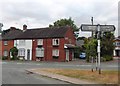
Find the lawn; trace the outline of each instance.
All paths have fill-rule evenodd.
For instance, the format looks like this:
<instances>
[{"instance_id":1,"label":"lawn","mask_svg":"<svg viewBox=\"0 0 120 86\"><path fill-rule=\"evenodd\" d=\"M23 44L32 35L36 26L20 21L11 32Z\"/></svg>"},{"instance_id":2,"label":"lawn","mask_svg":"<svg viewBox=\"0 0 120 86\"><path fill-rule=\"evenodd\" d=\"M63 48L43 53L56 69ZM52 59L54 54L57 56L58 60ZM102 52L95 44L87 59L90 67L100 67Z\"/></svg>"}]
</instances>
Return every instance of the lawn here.
<instances>
[{"instance_id":1,"label":"lawn","mask_svg":"<svg viewBox=\"0 0 120 86\"><path fill-rule=\"evenodd\" d=\"M72 69L57 69L51 68L48 68L44 69L37 69L38 72L40 70L41 72L41 70L46 72L55 73L53 74L58 74L70 77L75 78L82 80L85 80L98 83L101 84L118 84L118 71L112 71L110 70L106 71L108 70L104 71L106 70L102 71L102 74L98 74L98 71L91 72L90 70L86 70Z\"/></svg>"}]
</instances>

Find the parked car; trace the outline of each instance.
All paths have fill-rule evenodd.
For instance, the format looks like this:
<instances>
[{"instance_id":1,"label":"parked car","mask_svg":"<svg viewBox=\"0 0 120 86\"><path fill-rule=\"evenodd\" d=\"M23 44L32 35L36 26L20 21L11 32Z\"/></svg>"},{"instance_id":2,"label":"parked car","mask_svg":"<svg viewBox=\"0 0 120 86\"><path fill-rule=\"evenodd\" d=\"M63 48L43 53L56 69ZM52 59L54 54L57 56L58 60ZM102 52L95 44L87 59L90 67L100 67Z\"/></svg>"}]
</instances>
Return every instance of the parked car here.
<instances>
[{"instance_id":1,"label":"parked car","mask_svg":"<svg viewBox=\"0 0 120 86\"><path fill-rule=\"evenodd\" d=\"M84 53L82 52L79 57L81 58L79 59L85 59L86 57L86 53Z\"/></svg>"}]
</instances>

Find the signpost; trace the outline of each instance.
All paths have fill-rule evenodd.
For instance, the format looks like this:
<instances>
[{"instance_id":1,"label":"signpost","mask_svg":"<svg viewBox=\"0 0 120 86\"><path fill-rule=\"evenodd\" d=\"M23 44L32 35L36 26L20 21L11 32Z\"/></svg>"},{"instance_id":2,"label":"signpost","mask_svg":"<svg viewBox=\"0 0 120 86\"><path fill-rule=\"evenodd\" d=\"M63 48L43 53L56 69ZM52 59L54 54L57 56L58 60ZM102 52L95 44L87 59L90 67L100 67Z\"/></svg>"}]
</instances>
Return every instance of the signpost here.
<instances>
[{"instance_id":1,"label":"signpost","mask_svg":"<svg viewBox=\"0 0 120 86\"><path fill-rule=\"evenodd\" d=\"M82 24L80 28L82 32L83 31L88 31L97 32L98 48L97 46L98 58L98 64L99 74L101 74L101 70L100 61L100 33L103 32L108 32L115 31L115 26L113 25L103 25L97 24L99 25L94 25Z\"/></svg>"}]
</instances>

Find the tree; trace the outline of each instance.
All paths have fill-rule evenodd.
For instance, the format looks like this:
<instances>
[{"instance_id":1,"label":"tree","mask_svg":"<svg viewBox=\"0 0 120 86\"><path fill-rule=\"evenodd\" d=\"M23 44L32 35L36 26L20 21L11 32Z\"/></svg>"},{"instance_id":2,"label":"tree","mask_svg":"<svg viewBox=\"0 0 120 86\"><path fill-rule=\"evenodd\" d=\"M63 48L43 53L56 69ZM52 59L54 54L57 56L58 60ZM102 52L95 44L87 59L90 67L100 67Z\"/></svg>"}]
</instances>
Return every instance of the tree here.
<instances>
[{"instance_id":1,"label":"tree","mask_svg":"<svg viewBox=\"0 0 120 86\"><path fill-rule=\"evenodd\" d=\"M104 59L108 61L108 60L112 60L114 47L113 42L114 38L114 34L110 32L105 32L102 38L101 39L101 55Z\"/></svg>"},{"instance_id":2,"label":"tree","mask_svg":"<svg viewBox=\"0 0 120 86\"><path fill-rule=\"evenodd\" d=\"M12 56L12 60L17 60L18 58L17 57L18 53L18 49L15 47L11 48L10 51Z\"/></svg>"},{"instance_id":3,"label":"tree","mask_svg":"<svg viewBox=\"0 0 120 86\"><path fill-rule=\"evenodd\" d=\"M74 22L71 18L71 17L67 19L66 18L58 20L53 23L53 25L50 24L49 27L55 27L64 26L68 26L72 27L73 31L75 32L79 31L78 27L74 24ZM79 35L75 34L76 37Z\"/></svg>"},{"instance_id":4,"label":"tree","mask_svg":"<svg viewBox=\"0 0 120 86\"><path fill-rule=\"evenodd\" d=\"M91 39L87 39L86 37L84 47L85 47L85 51L87 59L86 59L89 63L89 59L92 57L94 57L95 58L97 54L97 40L92 38Z\"/></svg>"}]
</instances>

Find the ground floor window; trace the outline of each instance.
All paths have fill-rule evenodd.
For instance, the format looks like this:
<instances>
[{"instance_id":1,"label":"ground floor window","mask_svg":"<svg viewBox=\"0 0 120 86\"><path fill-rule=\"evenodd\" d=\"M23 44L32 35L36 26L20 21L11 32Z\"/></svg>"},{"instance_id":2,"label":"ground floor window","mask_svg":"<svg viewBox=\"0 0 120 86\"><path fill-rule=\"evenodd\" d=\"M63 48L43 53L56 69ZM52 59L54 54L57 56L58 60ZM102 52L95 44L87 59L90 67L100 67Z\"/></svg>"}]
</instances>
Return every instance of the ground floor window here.
<instances>
[{"instance_id":1,"label":"ground floor window","mask_svg":"<svg viewBox=\"0 0 120 86\"><path fill-rule=\"evenodd\" d=\"M53 58L58 58L59 56L59 50L57 49L53 49L52 54Z\"/></svg>"},{"instance_id":2,"label":"ground floor window","mask_svg":"<svg viewBox=\"0 0 120 86\"><path fill-rule=\"evenodd\" d=\"M6 50L4 50L4 56L8 56L8 51Z\"/></svg>"},{"instance_id":3,"label":"ground floor window","mask_svg":"<svg viewBox=\"0 0 120 86\"><path fill-rule=\"evenodd\" d=\"M18 56L25 56L25 49L24 48L20 48L19 50L18 48Z\"/></svg>"},{"instance_id":4,"label":"ground floor window","mask_svg":"<svg viewBox=\"0 0 120 86\"><path fill-rule=\"evenodd\" d=\"M41 48L36 48L36 57L44 57L44 48L43 47Z\"/></svg>"}]
</instances>

